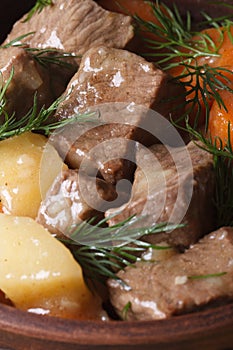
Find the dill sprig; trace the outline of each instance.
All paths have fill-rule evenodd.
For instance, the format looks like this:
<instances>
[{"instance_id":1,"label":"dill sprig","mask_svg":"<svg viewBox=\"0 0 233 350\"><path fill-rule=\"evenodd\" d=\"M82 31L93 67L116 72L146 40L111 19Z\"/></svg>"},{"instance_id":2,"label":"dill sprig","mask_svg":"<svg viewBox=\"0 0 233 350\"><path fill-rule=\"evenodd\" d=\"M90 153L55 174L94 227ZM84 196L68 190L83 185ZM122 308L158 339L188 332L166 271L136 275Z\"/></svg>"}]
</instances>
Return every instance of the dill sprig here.
<instances>
[{"instance_id":1,"label":"dill sprig","mask_svg":"<svg viewBox=\"0 0 233 350\"><path fill-rule=\"evenodd\" d=\"M76 63L74 62L68 61L69 58L74 58L81 57L68 52L59 51L56 49L51 48L43 49L28 47L24 41L24 39L28 37L29 36L34 34L34 32L30 32L30 33L25 34L13 39L9 42L5 44L0 46L1 49L6 49L10 47L20 47L22 48L31 55L34 60L38 62L41 66L47 67L52 64L61 66L65 68L72 68L76 67Z\"/></svg>"},{"instance_id":2,"label":"dill sprig","mask_svg":"<svg viewBox=\"0 0 233 350\"><path fill-rule=\"evenodd\" d=\"M221 277L227 274L227 272L222 272L218 273L215 273L203 275L192 275L188 276L188 279L191 280L198 280L212 278Z\"/></svg>"},{"instance_id":3,"label":"dill sprig","mask_svg":"<svg viewBox=\"0 0 233 350\"><path fill-rule=\"evenodd\" d=\"M159 24L149 21L144 20L137 15L134 16L135 21L141 29L143 35L143 31L149 32L155 35L159 39L151 39L147 38L143 39L147 42L149 48L155 50L145 55L147 56L160 58L155 62L166 70L179 65L181 62L189 64L196 58L205 56L214 57L218 56L218 50L221 45L221 41L218 46L214 42L210 37L210 36L204 33L192 31L191 16L189 12L186 13L186 21L183 20L176 5L173 5L173 9L171 9L163 3L160 5L158 0L155 3L149 2L156 20L158 20ZM195 42L192 39L196 35ZM161 51L163 56L161 59ZM180 57L180 61L176 59ZM173 62L175 58L177 62Z\"/></svg>"},{"instance_id":4,"label":"dill sprig","mask_svg":"<svg viewBox=\"0 0 233 350\"><path fill-rule=\"evenodd\" d=\"M187 107L186 112L187 116L195 110L196 112L194 123L194 128L198 127L199 118L202 112L204 106L205 112L205 128L207 131L209 120L210 106L209 102L212 100L216 101L219 107L220 107L227 111L227 108L224 101L221 96L221 91L225 90L233 93L233 90L231 86L231 82L233 81L233 72L229 69L221 67L212 67L207 64L201 65L193 65L183 64L185 70L183 74L176 78L180 84L184 86L185 90L186 105Z\"/></svg>"},{"instance_id":5,"label":"dill sprig","mask_svg":"<svg viewBox=\"0 0 233 350\"><path fill-rule=\"evenodd\" d=\"M13 39L5 44L0 45L1 50L2 49L5 49L11 47L22 47L26 48L24 42L23 44L23 40L29 36L34 34L36 32L30 32L28 33L27 33Z\"/></svg>"},{"instance_id":6,"label":"dill sprig","mask_svg":"<svg viewBox=\"0 0 233 350\"><path fill-rule=\"evenodd\" d=\"M51 116L53 118L54 113L63 99L64 98L59 98L52 103L48 108L42 107L38 112L36 95L34 96L34 102L32 107L27 114L18 120L15 118L14 114L10 116L4 111L4 107L1 111L2 113L3 122L0 126L0 140L1 140L21 134L25 132L36 132L43 133L46 137L54 131L62 128L69 124L79 122L85 122L95 120L98 113L96 112L80 114L75 115L70 118L58 121L48 122Z\"/></svg>"},{"instance_id":7,"label":"dill sprig","mask_svg":"<svg viewBox=\"0 0 233 350\"><path fill-rule=\"evenodd\" d=\"M51 121L54 114L60 104L67 96L62 96L57 99L47 108L44 105L38 112L37 97L36 93L34 97L33 105L27 114L17 120L14 114L9 115L5 109L6 100L5 95L8 88L10 84L14 74L14 69L12 69L9 77L5 83L0 84L0 114L1 118L0 133L0 140L2 140L26 132L31 131L38 132L42 133L47 136L56 130L62 129L66 125L77 122L82 122L95 121L99 116L99 111L97 111L81 114L77 114L69 118L59 121Z\"/></svg>"},{"instance_id":8,"label":"dill sprig","mask_svg":"<svg viewBox=\"0 0 233 350\"><path fill-rule=\"evenodd\" d=\"M126 304L123 308L121 312L121 317L124 321L125 320L127 319L127 315L129 311L132 307L132 303L130 301L126 303Z\"/></svg>"},{"instance_id":9,"label":"dill sprig","mask_svg":"<svg viewBox=\"0 0 233 350\"><path fill-rule=\"evenodd\" d=\"M60 51L60 52L55 49L47 49L29 48L25 48L25 51L29 52L34 59L41 65L45 67L47 67L52 64L61 66L65 68L72 68L77 67L75 63L68 62L67 58L77 58L78 56L71 53L65 52Z\"/></svg>"},{"instance_id":10,"label":"dill sprig","mask_svg":"<svg viewBox=\"0 0 233 350\"><path fill-rule=\"evenodd\" d=\"M172 74L178 69L175 78L184 86L186 105L185 115L181 116L180 120L187 115L192 115L194 120L194 128L198 125L200 117L205 111L205 125L206 131L208 127L210 107L210 101L214 100L226 110L225 103L221 96L221 91L226 90L233 93L233 90L230 85L233 80L233 72L229 69L221 67L213 67L206 64L199 64L199 58L204 57L220 57L219 50L224 42L224 33L226 32L233 44L233 38L231 31L233 23L230 19L230 16L223 16L216 19L212 18L203 12L203 23L216 29L218 33L218 42L215 42L207 32L201 32L193 31L192 26L191 16L188 11L185 18L183 18L175 4L172 9L157 0L155 3L149 2L155 18L154 22L144 20L138 16L134 16L135 20L142 32L146 31L154 34L154 39L148 38L144 38L150 51L146 56L150 56L163 70L167 70Z\"/></svg>"},{"instance_id":11,"label":"dill sprig","mask_svg":"<svg viewBox=\"0 0 233 350\"><path fill-rule=\"evenodd\" d=\"M142 236L164 232L169 232L184 225L178 225L163 223L157 224L150 227L134 227L135 223L137 223L143 218L137 218L133 216L117 224L110 227L102 227L110 219L108 218L102 219L101 221L93 225L94 218L87 222L84 222L72 228L65 235L71 238L62 241L72 246L71 249L76 259L82 267L86 276L92 279L111 278L118 279L115 272L141 259L138 257L149 248L162 250L171 248L168 246L154 245L141 240Z\"/></svg>"},{"instance_id":12,"label":"dill sprig","mask_svg":"<svg viewBox=\"0 0 233 350\"><path fill-rule=\"evenodd\" d=\"M2 75L1 73L0 75L1 79L0 88L0 116L3 115L6 117L4 118L8 118L8 114L6 113L4 108L6 103L6 100L5 95L8 88L13 77L14 73L14 69L12 69L10 73L10 75L6 82L3 82Z\"/></svg>"},{"instance_id":13,"label":"dill sprig","mask_svg":"<svg viewBox=\"0 0 233 350\"><path fill-rule=\"evenodd\" d=\"M50 6L53 5L53 1L51 0L37 0L35 4L32 8L27 14L25 20L24 18L24 22L28 21L32 18L35 13L40 13L46 6Z\"/></svg>"},{"instance_id":14,"label":"dill sprig","mask_svg":"<svg viewBox=\"0 0 233 350\"><path fill-rule=\"evenodd\" d=\"M186 129L189 134L193 136L194 140L198 140L201 141L201 146L199 142L197 145L213 155L213 162L216 182L214 198L213 199L216 209L217 215L217 219L216 219L218 227L227 226L233 226L233 151L231 143L231 138L230 123L228 123L228 140L225 146L221 139L217 137L213 140L200 132L191 127L187 121L186 125Z\"/></svg>"},{"instance_id":15,"label":"dill sprig","mask_svg":"<svg viewBox=\"0 0 233 350\"><path fill-rule=\"evenodd\" d=\"M226 9L225 14L219 17L212 18L212 17L205 13L201 12L205 20L202 21L202 27L204 26L206 26L204 27L213 25L215 28L216 24L219 24L221 26L226 26L227 22L232 21L233 19L233 4L227 3L229 2L215 1L211 0L210 5L218 5L221 9L224 8Z\"/></svg>"}]
</instances>

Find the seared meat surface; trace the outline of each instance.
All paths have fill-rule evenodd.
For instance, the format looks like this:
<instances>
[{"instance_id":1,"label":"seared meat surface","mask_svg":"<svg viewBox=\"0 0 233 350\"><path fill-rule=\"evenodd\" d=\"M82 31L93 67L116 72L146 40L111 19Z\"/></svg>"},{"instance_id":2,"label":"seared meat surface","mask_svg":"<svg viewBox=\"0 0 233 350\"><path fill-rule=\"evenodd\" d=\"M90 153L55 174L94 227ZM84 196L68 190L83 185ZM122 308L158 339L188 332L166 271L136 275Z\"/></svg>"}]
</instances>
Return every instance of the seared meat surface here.
<instances>
[{"instance_id":1,"label":"seared meat surface","mask_svg":"<svg viewBox=\"0 0 233 350\"><path fill-rule=\"evenodd\" d=\"M90 107L109 102L122 102L130 104L142 105L155 110L165 116L172 113L173 118L180 117L181 109L173 111L175 106L184 101L184 89L172 81L171 77L140 56L126 50L111 48L104 46L97 46L91 48L83 55L78 72L73 77L68 85L66 93L68 97L60 106L57 112L57 116L61 119L67 118L76 113L85 111Z\"/></svg>"},{"instance_id":2,"label":"seared meat surface","mask_svg":"<svg viewBox=\"0 0 233 350\"><path fill-rule=\"evenodd\" d=\"M39 109L44 105L48 107L54 100L54 95L50 84L50 80L46 69L36 62L31 55L22 48L18 47L10 47L8 48L0 49L0 71L2 76L2 80L5 84L10 77L13 70L13 76L5 93L6 101L5 109L10 116L14 112L17 119L18 119L26 114L30 109L32 107L35 93L37 97L38 109Z\"/></svg>"},{"instance_id":3,"label":"seared meat surface","mask_svg":"<svg viewBox=\"0 0 233 350\"><path fill-rule=\"evenodd\" d=\"M27 14L15 23L10 33L3 44L8 44L17 38L21 37L20 41L24 46L29 47L34 50L35 55L39 55L40 60L46 65L47 74L50 85L49 90L45 90L44 94L51 91L53 94L53 100L57 99L64 91L70 79L77 70L81 57L90 47L101 44L111 47L116 47L123 48L130 41L134 34L131 17L120 14L110 12L105 10L92 0L70 0L72 1L57 0L51 5L45 6L43 11L35 14L27 21L25 21Z\"/></svg>"},{"instance_id":4,"label":"seared meat surface","mask_svg":"<svg viewBox=\"0 0 233 350\"><path fill-rule=\"evenodd\" d=\"M130 302L130 307L126 315L126 320L152 320L168 318L170 316L193 311L201 308L207 305L225 303L233 299L233 229L228 227L224 227L206 236L184 253L174 255L161 263L149 262L138 262L134 265L123 270L118 273L118 277L126 283L127 287L126 289L117 280L109 280L108 284L112 303L120 316L125 306Z\"/></svg>"},{"instance_id":5,"label":"seared meat surface","mask_svg":"<svg viewBox=\"0 0 233 350\"><path fill-rule=\"evenodd\" d=\"M80 164L84 158L92 159L93 169L99 169L100 174L107 182L114 183L123 178L131 179L134 168L134 146L119 139L139 141L147 146L157 141L154 136L144 129L143 125L149 117L147 108L152 108L166 116L174 109L174 100L163 101L169 90L172 96L179 96L183 102L183 89L176 84L171 82L169 76L141 57L128 51L100 46L90 49L83 57L78 71L71 80L65 93L68 97L60 104L55 116L59 119L66 119L77 113L95 109L100 110L99 126L94 128L78 123L76 127L72 126L52 139L59 153L63 152L65 144L66 160L71 168L79 168ZM92 151L94 147L102 144L97 152ZM104 155L101 159L98 154Z\"/></svg>"},{"instance_id":6,"label":"seared meat surface","mask_svg":"<svg viewBox=\"0 0 233 350\"><path fill-rule=\"evenodd\" d=\"M113 186L100 179L92 179L85 175L79 174L73 170L64 170L61 175L57 178L41 204L37 217L37 221L49 230L50 232L61 236L73 227L72 225L78 224L85 220L88 220L94 217L101 219L103 216L104 204L106 207L106 202L115 200L117 198L117 194Z\"/></svg>"},{"instance_id":7,"label":"seared meat surface","mask_svg":"<svg viewBox=\"0 0 233 350\"><path fill-rule=\"evenodd\" d=\"M32 18L28 21L24 21L26 16L15 23L12 30L5 41L8 42L20 36L35 32L22 40L31 47L42 49L52 48L65 51L66 52L73 53L78 56L83 54L92 46L102 44L111 47L116 47L123 48L133 38L133 29L131 17L111 12L105 10L92 0L72 0L68 1L62 0L55 0L53 4L45 7L41 12L34 14Z\"/></svg>"},{"instance_id":8,"label":"seared meat surface","mask_svg":"<svg viewBox=\"0 0 233 350\"><path fill-rule=\"evenodd\" d=\"M131 144L127 141L134 139L136 132L136 126L123 124L125 119L130 117L132 113L127 112L125 108L120 109L109 106L109 112L107 105L107 110L101 108L101 117L97 122L83 123L79 122L64 128L62 132L50 136L50 141L57 150L59 154L63 157L71 169L79 169L81 167L83 171L90 175L102 178L109 183L115 184L122 179L131 179L135 168L134 163L134 144ZM116 124L112 124L113 120L111 116L110 123L107 122L109 115L119 118L118 111L120 113L122 124L120 124L116 118ZM137 126L140 121L141 117L136 115L136 119L134 115L133 117Z\"/></svg>"},{"instance_id":9,"label":"seared meat surface","mask_svg":"<svg viewBox=\"0 0 233 350\"><path fill-rule=\"evenodd\" d=\"M184 227L179 227L170 232L151 235L143 238L152 243L156 243L164 241L173 246L186 247L194 243L202 236L215 228L215 212L213 200L215 184L212 155L200 148L192 140L186 147L172 148L168 149L163 145L158 144L151 147L150 151L143 149L138 149L136 160L138 167L135 174L135 179L133 184L131 197L128 203L119 208L106 211L106 217L113 215L109 222L111 226L133 215L144 218L142 222L141 219L137 225L141 225L148 227L156 223L163 222L168 222L176 224L183 223Z\"/></svg>"}]
</instances>

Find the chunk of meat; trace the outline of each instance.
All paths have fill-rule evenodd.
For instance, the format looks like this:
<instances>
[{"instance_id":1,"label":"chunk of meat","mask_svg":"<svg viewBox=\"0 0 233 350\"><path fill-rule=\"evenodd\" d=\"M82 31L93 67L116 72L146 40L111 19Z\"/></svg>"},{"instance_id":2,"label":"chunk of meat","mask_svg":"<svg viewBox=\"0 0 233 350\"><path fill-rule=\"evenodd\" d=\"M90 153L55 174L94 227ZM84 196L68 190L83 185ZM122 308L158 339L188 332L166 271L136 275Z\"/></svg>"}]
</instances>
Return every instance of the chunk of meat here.
<instances>
[{"instance_id":1,"label":"chunk of meat","mask_svg":"<svg viewBox=\"0 0 233 350\"><path fill-rule=\"evenodd\" d=\"M131 179L135 168L133 162L135 161L134 154L134 144L130 144L127 140L132 140L136 134L136 128L135 124L131 125L127 125L123 124L125 119L123 114L130 116L132 112L127 112L125 108L121 109L115 108L109 105L106 109L101 107L101 119L96 122L83 123L79 122L74 125L69 125L64 128L62 132L56 133L50 136L50 141L71 169L81 169L89 175L102 178L107 182L115 185L119 181L123 179ZM108 117L112 112L112 116L118 118L117 112L121 112L120 116L122 124L118 123L116 118L116 124L113 124L113 117L109 118L111 122L107 122ZM138 117L133 120L138 124L140 118Z\"/></svg>"},{"instance_id":2,"label":"chunk of meat","mask_svg":"<svg viewBox=\"0 0 233 350\"><path fill-rule=\"evenodd\" d=\"M149 118L148 108L152 108L166 117L171 114L174 120L176 115L180 115L181 109L174 111L174 100L169 98L166 102L166 95L178 96L177 106L184 99L183 90L180 86L170 81L169 76L141 57L128 51L100 46L90 49L83 57L78 71L71 80L65 93L68 97L60 104L55 116L59 119L65 119L77 113L99 109L101 126L94 128L88 128L88 132L79 122L76 128L72 127L56 137L56 147L59 153L64 150L64 143L67 143L67 161L70 167L79 168L81 162L94 147L109 140L108 144L103 145L103 150L98 152L107 155L98 162L93 161L94 169L99 168L102 177L108 182L115 183L123 178L131 178L134 168L128 160L134 162L134 147L129 146L129 143L121 142L119 138L133 140L149 145L157 141L149 132L145 130L144 125ZM114 139L119 139L117 147ZM108 160L111 152L112 161ZM96 155L91 158L96 159Z\"/></svg>"},{"instance_id":3,"label":"chunk of meat","mask_svg":"<svg viewBox=\"0 0 233 350\"><path fill-rule=\"evenodd\" d=\"M44 105L49 106L54 99L53 92L50 85L50 81L46 70L32 58L33 57L22 48L18 47L10 47L8 48L0 49L0 70L2 77L3 84L6 84L10 77L13 69L13 76L5 93L6 103L4 107L10 116L14 112L17 119L23 116L29 111L33 104L35 94L36 92L38 109Z\"/></svg>"},{"instance_id":4,"label":"chunk of meat","mask_svg":"<svg viewBox=\"0 0 233 350\"><path fill-rule=\"evenodd\" d=\"M98 46L90 49L83 55L78 72L74 75L69 84L66 91L67 99L61 103L56 115L61 119L66 118L76 113L85 111L90 107L109 102L122 102L130 104L142 105L148 108L152 108L166 117L172 115L174 120L181 115L182 108L174 108L184 103L184 89L173 80L164 72L143 58L129 51L102 46Z\"/></svg>"},{"instance_id":5,"label":"chunk of meat","mask_svg":"<svg viewBox=\"0 0 233 350\"><path fill-rule=\"evenodd\" d=\"M122 315L125 306L131 304L125 316L127 320L152 320L168 318L174 315L180 314L215 305L222 303L226 303L233 300L233 266L232 262L233 250L233 228L226 227L209 234L182 254L177 254L160 263L146 262L138 262L134 265L118 272L117 276L125 282L128 287L124 288L118 281L110 279L108 283L111 301L119 315Z\"/></svg>"},{"instance_id":6,"label":"chunk of meat","mask_svg":"<svg viewBox=\"0 0 233 350\"><path fill-rule=\"evenodd\" d=\"M131 17L111 12L105 10L92 0L72 0L68 1L60 0L55 0L51 5L47 6L40 12L33 15L29 21L25 21L26 15L16 22L6 40L8 42L20 36L34 32L29 36L27 36L22 40L31 47L42 49L53 48L67 52L73 53L78 56L83 54L92 46L102 44L107 46L123 48L132 38L134 34Z\"/></svg>"},{"instance_id":7,"label":"chunk of meat","mask_svg":"<svg viewBox=\"0 0 233 350\"><path fill-rule=\"evenodd\" d=\"M113 201L117 198L117 194L113 186L100 179L92 179L85 175L79 174L73 170L65 170L54 182L51 188L48 192L45 199L41 204L36 221L40 223L52 233L61 236L69 231L73 225L79 224L83 221L93 218L99 219L103 218L103 212L109 201Z\"/></svg>"},{"instance_id":8,"label":"chunk of meat","mask_svg":"<svg viewBox=\"0 0 233 350\"><path fill-rule=\"evenodd\" d=\"M170 148L160 144L154 145L150 148L150 152L144 149L139 149L137 155L136 160L138 167L135 174L135 179L133 184L131 197L128 203L119 208L111 209L106 212L106 217L112 216L109 220L109 226L113 225L133 215L144 218L136 224L142 226L151 226L156 223L167 222L175 224L184 224L184 226L178 227L173 230L174 231L145 236L144 239L155 244L159 242L164 241L171 245L182 248L194 243L202 236L215 228L215 210L213 199L215 184L215 179L213 167L213 159L212 155L200 148L192 140L186 147Z\"/></svg>"}]
</instances>

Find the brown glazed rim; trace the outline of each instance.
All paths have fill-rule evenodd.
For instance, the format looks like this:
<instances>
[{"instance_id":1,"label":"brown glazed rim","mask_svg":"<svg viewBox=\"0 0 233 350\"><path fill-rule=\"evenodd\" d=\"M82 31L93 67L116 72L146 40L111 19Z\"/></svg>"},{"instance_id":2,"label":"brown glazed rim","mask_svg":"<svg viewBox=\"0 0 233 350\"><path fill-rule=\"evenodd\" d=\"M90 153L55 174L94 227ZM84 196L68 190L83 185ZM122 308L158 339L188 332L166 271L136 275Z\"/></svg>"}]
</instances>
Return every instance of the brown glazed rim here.
<instances>
[{"instance_id":1,"label":"brown glazed rim","mask_svg":"<svg viewBox=\"0 0 233 350\"><path fill-rule=\"evenodd\" d=\"M0 305L0 328L2 332L10 332L11 336L16 336L22 335L31 338L43 340L44 342L54 340L67 344L92 345L118 345L137 344L176 343L183 340L191 340L202 334L202 339L212 334L216 336L224 331L226 335L227 329L233 330L233 303L220 306L203 311L173 317L165 320L149 321L137 321L131 322L125 321L109 321L105 322L99 321L86 321L70 320L59 318L38 315L19 310L7 305Z\"/></svg>"}]
</instances>

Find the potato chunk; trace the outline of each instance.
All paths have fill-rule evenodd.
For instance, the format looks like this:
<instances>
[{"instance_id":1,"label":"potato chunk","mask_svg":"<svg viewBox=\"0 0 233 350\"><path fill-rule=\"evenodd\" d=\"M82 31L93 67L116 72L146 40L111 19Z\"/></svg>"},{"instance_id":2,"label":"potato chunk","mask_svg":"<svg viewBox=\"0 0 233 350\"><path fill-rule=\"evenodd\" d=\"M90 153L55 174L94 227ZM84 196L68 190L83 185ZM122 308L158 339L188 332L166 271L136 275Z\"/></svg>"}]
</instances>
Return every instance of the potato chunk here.
<instances>
[{"instance_id":1,"label":"potato chunk","mask_svg":"<svg viewBox=\"0 0 233 350\"><path fill-rule=\"evenodd\" d=\"M48 144L46 137L33 133L27 132L20 135L4 140L0 142L0 188L1 210L4 213L20 216L28 216L34 218L36 217L41 200L57 175L65 165L54 148Z\"/></svg>"},{"instance_id":2,"label":"potato chunk","mask_svg":"<svg viewBox=\"0 0 233 350\"><path fill-rule=\"evenodd\" d=\"M81 268L68 249L45 229L31 218L21 217L16 217L0 213L0 289L12 302L17 308L33 312L70 318L87 319L92 319L101 318L102 312L100 300L94 297L85 284Z\"/></svg>"}]
</instances>

